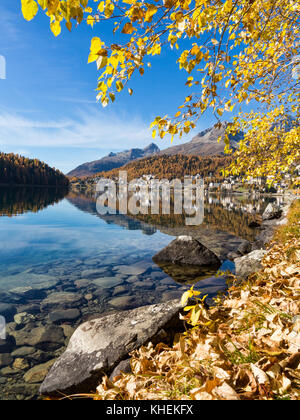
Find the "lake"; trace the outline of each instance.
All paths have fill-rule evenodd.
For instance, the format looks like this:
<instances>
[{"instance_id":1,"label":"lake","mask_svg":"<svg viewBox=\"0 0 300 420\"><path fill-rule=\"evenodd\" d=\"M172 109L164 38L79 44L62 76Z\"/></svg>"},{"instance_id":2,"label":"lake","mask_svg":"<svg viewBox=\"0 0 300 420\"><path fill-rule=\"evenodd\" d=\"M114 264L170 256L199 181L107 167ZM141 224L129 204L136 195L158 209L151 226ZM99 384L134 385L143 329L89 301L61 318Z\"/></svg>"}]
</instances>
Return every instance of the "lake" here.
<instances>
[{"instance_id":1,"label":"lake","mask_svg":"<svg viewBox=\"0 0 300 420\"><path fill-rule=\"evenodd\" d=\"M180 298L183 292L193 284L211 299L220 291L226 290L226 275L218 275L214 272L190 272L186 270L164 271L152 262L152 257L179 235L190 234L216 253L222 262L221 271L234 270L234 265L227 258L228 253L235 250L243 239L254 240L256 231L248 226L257 213L262 213L269 202L276 198L255 198L239 195L234 196L214 195L206 196L204 223L200 226L185 227L181 216L151 215L139 215L134 218L120 214L100 216L96 210L94 193L74 192L43 188L7 188L0 188L0 314L6 319L7 340L0 339L0 399L29 399L36 398L39 386L53 360L63 352L74 329L86 320L109 313Z\"/></svg>"}]
</instances>

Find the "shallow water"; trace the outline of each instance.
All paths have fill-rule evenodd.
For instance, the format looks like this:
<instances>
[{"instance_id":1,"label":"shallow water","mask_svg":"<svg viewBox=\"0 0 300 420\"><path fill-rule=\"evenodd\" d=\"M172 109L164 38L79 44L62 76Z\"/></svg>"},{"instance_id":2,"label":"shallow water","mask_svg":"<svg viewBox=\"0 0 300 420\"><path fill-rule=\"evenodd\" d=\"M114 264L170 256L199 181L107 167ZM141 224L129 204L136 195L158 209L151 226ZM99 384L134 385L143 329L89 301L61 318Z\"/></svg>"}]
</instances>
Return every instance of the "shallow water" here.
<instances>
[{"instance_id":1,"label":"shallow water","mask_svg":"<svg viewBox=\"0 0 300 420\"><path fill-rule=\"evenodd\" d=\"M233 198L214 196L207 197L204 225L187 230L180 219L157 216L150 218L140 217L136 219L122 215L100 217L97 213L94 198L90 195L71 193L65 197L61 190L6 188L0 190L0 313L6 320L7 340L0 340L0 399L35 398L44 370L32 375L32 369L52 360L63 351L74 328L87 319L107 313L179 298L190 283L197 282L197 288L211 297L226 289L226 276L215 276L210 272L206 275L185 278L184 272L176 271L175 280L153 263L152 256L179 234L192 234L217 253L223 262L221 270L232 269L233 265L226 258L226 252L233 250L242 238L252 240L256 234L247 226L252 217L253 202L261 213L269 201L237 197ZM44 328L46 334L63 329L63 339L49 338L49 342L40 340L36 337L38 329Z\"/></svg>"}]
</instances>

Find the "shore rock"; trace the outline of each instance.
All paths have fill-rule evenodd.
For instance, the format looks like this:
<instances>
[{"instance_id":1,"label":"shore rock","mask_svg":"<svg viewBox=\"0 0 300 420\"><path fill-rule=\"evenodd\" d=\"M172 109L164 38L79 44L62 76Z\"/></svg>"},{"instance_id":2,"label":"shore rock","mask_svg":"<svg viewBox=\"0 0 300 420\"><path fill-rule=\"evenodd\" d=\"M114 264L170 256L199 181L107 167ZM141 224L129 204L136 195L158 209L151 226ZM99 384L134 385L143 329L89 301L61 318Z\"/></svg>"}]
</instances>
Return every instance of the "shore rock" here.
<instances>
[{"instance_id":1,"label":"shore rock","mask_svg":"<svg viewBox=\"0 0 300 420\"><path fill-rule=\"evenodd\" d=\"M239 245L238 249L237 247L237 252L241 254L242 256L247 254L251 252L252 248L252 244L249 241L245 240Z\"/></svg>"},{"instance_id":2,"label":"shore rock","mask_svg":"<svg viewBox=\"0 0 300 420\"><path fill-rule=\"evenodd\" d=\"M158 264L161 263L166 263L179 264L201 266L213 266L218 268L221 264L219 258L211 251L203 245L198 241L190 236L180 236L169 244L169 245L159 252L153 257L153 261Z\"/></svg>"},{"instance_id":3,"label":"shore rock","mask_svg":"<svg viewBox=\"0 0 300 420\"><path fill-rule=\"evenodd\" d=\"M238 258L237 257L234 261L236 268L236 275L239 277L246 278L250 275L258 271L263 268L262 267L261 262L265 255L267 251L263 250L255 250L245 256Z\"/></svg>"},{"instance_id":4,"label":"shore rock","mask_svg":"<svg viewBox=\"0 0 300 420\"><path fill-rule=\"evenodd\" d=\"M180 302L177 300L161 304L142 307L129 311L119 312L86 322L75 331L70 340L67 350L55 363L47 376L40 389L40 393L46 395L56 395L61 392L67 394L78 392L88 392L96 387L104 374L110 374L121 361L127 358L130 352L151 340L154 342L162 328L173 334L183 325L179 320Z\"/></svg>"},{"instance_id":5,"label":"shore rock","mask_svg":"<svg viewBox=\"0 0 300 420\"><path fill-rule=\"evenodd\" d=\"M263 221L264 220L268 220L277 219L281 217L282 213L282 209L277 205L273 203L269 203L264 212L262 216Z\"/></svg>"},{"instance_id":6,"label":"shore rock","mask_svg":"<svg viewBox=\"0 0 300 420\"><path fill-rule=\"evenodd\" d=\"M123 373L132 373L132 371L130 363L131 359L130 358L120 362L116 367L111 374L109 379L112 381L115 377L120 375Z\"/></svg>"}]
</instances>

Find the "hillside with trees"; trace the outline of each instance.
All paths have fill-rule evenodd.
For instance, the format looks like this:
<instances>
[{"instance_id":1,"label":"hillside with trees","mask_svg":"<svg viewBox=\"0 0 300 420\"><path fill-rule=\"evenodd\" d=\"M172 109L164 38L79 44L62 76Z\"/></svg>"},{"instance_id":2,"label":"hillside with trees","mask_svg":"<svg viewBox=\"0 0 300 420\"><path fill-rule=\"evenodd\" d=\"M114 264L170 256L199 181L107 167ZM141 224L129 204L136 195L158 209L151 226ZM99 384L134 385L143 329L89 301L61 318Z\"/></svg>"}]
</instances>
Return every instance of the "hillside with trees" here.
<instances>
[{"instance_id":1,"label":"hillside with trees","mask_svg":"<svg viewBox=\"0 0 300 420\"><path fill-rule=\"evenodd\" d=\"M182 179L186 176L195 176L198 174L204 177L212 176L215 178L222 178L219 172L231 163L231 157L227 156L208 156L202 157L198 156L176 155L169 156L167 155L155 155L147 158L138 160L125 165L123 167L106 172L101 172L96 175L98 176L107 178L118 177L120 170L127 171L128 179L130 180L141 177L146 174L152 175L160 179Z\"/></svg>"},{"instance_id":2,"label":"hillside with trees","mask_svg":"<svg viewBox=\"0 0 300 420\"><path fill-rule=\"evenodd\" d=\"M11 154L0 153L0 184L21 185L57 186L68 186L69 182L67 177L61 172L36 159L30 159L17 154L9 153Z\"/></svg>"}]
</instances>

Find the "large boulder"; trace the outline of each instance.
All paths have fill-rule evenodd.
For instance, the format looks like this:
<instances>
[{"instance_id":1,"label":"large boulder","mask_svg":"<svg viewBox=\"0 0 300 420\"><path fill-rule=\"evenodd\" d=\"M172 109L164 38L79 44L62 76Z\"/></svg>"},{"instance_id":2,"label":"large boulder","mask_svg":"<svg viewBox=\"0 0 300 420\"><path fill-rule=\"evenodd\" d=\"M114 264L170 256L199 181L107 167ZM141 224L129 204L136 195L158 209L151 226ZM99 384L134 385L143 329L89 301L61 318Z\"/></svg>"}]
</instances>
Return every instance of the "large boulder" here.
<instances>
[{"instance_id":1,"label":"large boulder","mask_svg":"<svg viewBox=\"0 0 300 420\"><path fill-rule=\"evenodd\" d=\"M173 335L183 325L179 318L180 304L177 300L161 304L147 306L127 311L119 312L86 322L77 328L71 338L66 351L55 363L47 376L40 389L40 393L46 395L56 395L89 392L96 387L104 374L110 374L121 361L126 359L131 351L150 341L157 342L162 335L162 330L166 331Z\"/></svg>"},{"instance_id":2,"label":"large boulder","mask_svg":"<svg viewBox=\"0 0 300 420\"><path fill-rule=\"evenodd\" d=\"M236 275L239 277L246 278L250 275L258 271L263 268L261 262L267 252L264 250L256 250L242 257L238 258L237 257L234 261L236 270Z\"/></svg>"},{"instance_id":3,"label":"large boulder","mask_svg":"<svg viewBox=\"0 0 300 420\"><path fill-rule=\"evenodd\" d=\"M269 203L264 212L262 216L263 221L264 220L268 220L277 219L281 217L282 213L282 209L277 205L273 203Z\"/></svg>"},{"instance_id":4,"label":"large boulder","mask_svg":"<svg viewBox=\"0 0 300 420\"><path fill-rule=\"evenodd\" d=\"M218 268L221 264L219 258L211 251L198 241L190 236L179 236L178 238L172 241L169 245L159 252L153 257L153 261L158 264L163 263L167 263L189 265L193 265L203 267L214 267Z\"/></svg>"}]
</instances>

